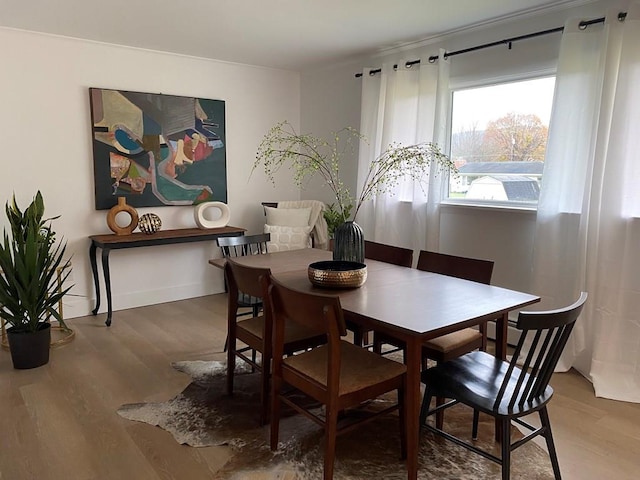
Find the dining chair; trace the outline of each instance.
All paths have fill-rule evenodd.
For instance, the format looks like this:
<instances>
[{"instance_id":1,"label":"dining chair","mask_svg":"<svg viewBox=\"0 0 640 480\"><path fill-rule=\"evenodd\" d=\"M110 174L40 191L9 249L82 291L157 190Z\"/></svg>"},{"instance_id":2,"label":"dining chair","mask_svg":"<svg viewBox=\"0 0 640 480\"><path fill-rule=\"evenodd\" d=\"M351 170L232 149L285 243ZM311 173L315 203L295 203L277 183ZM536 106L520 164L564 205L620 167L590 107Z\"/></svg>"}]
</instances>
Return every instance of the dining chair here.
<instances>
[{"instance_id":1,"label":"dining chair","mask_svg":"<svg viewBox=\"0 0 640 480\"><path fill-rule=\"evenodd\" d=\"M280 410L283 403L312 420L324 429L324 480L332 479L333 475L337 435L351 430L355 427L378 416L399 410L399 424L401 435L401 455L406 458L405 418L403 405L406 376L406 366L398 362L382 357L342 339L347 334L339 296L322 295L292 290L271 277L270 285L263 279L267 292L265 296L265 309L272 309L274 325L274 338L270 444L273 451L278 448ZM292 322L326 335L327 344L293 356L284 357L286 322ZM351 415L356 406L393 390L397 390L397 402L380 408L377 412L358 410L359 415ZM300 398L299 392L323 405L323 413L318 413L317 405L310 405ZM295 387L293 396L285 391L285 386Z\"/></svg>"},{"instance_id":2,"label":"dining chair","mask_svg":"<svg viewBox=\"0 0 640 480\"><path fill-rule=\"evenodd\" d=\"M411 268L413 260L413 250L405 248L365 240L365 259L369 259ZM345 318L347 329L353 332L353 338L354 344L364 347L369 346L369 330L354 322L350 321L348 315Z\"/></svg>"},{"instance_id":3,"label":"dining chair","mask_svg":"<svg viewBox=\"0 0 640 480\"><path fill-rule=\"evenodd\" d=\"M482 351L471 352L423 371L422 380L426 386L420 416L420 423L422 427L501 465L503 480L510 479L511 452L536 436L541 435L545 438L555 478L559 480L561 476L547 409L547 405L554 394L549 382L570 334L587 299L587 293L582 292L578 300L570 306L556 310L519 313L516 328L521 331L520 339L509 362ZM458 403L462 403L498 419L501 426L501 453L499 457L427 423L426 418L436 412L449 408ZM511 444L511 431L512 421L526 428L530 433ZM524 421L522 417L536 412L539 414L541 426L537 428ZM432 396L443 396L453 400L430 410ZM477 438L478 420L474 415L472 437Z\"/></svg>"},{"instance_id":4,"label":"dining chair","mask_svg":"<svg viewBox=\"0 0 640 480\"><path fill-rule=\"evenodd\" d=\"M233 258L229 258L225 265L225 275L229 289L227 322L228 326L227 379L227 391L229 395L233 394L236 356L251 365L252 369L261 371L261 398L260 425L264 425L268 418L269 392L269 384L271 369L272 347L273 340L272 335L273 326L270 312L265 311L263 315L256 315L249 318L239 319L236 311L241 307L239 299L243 293L259 300L263 294L262 277L269 279L270 270L266 268L258 268L245 266L235 262ZM315 334L306 328L291 324L285 329L283 353L288 355L326 342L324 335ZM257 360L257 353L260 353L260 361ZM250 352L251 356L246 355Z\"/></svg>"},{"instance_id":5,"label":"dining chair","mask_svg":"<svg viewBox=\"0 0 640 480\"><path fill-rule=\"evenodd\" d=\"M230 258L249 255L264 254L268 253L267 245L270 240L270 234L258 234L254 235L237 236L223 237L218 237L216 241L222 252L223 258ZM262 308L262 302L260 297L253 297L241 292L238 301L239 308L245 309L248 308L252 310L248 311L238 311L237 316L243 316L250 315L257 318ZM228 344L228 336L225 342L223 351L227 352ZM228 286L225 278L225 291L228 291Z\"/></svg>"},{"instance_id":6,"label":"dining chair","mask_svg":"<svg viewBox=\"0 0 640 480\"><path fill-rule=\"evenodd\" d=\"M424 250L420 252L416 269L455 277L486 284L490 284L494 262L486 260L445 254ZM477 349L485 351L487 343L487 321L479 325L479 329L468 328L435 338L424 343L422 355L425 369L428 359L441 363ZM381 354L383 344L387 343L396 346L395 350L400 349L406 354L405 346L402 342L387 335L376 332L374 336L374 352ZM443 421L443 411L437 415L437 427L442 429ZM437 405L444 404L444 399L439 397L437 401Z\"/></svg>"}]
</instances>

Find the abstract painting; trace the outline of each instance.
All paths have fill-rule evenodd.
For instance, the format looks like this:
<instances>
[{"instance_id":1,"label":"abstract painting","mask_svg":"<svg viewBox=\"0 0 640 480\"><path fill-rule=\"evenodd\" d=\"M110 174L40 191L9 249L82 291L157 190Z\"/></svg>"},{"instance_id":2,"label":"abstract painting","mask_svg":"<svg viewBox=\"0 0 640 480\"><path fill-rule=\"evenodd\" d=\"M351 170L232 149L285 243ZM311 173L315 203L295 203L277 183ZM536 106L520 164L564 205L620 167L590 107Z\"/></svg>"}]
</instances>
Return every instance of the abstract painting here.
<instances>
[{"instance_id":1,"label":"abstract painting","mask_svg":"<svg viewBox=\"0 0 640 480\"><path fill-rule=\"evenodd\" d=\"M115 205L118 197L125 196L127 204L137 207L147 207L169 205L193 205L208 201L227 202L225 131L225 101L189 97L94 88L90 88L90 98L94 159L95 209L109 209Z\"/></svg>"}]
</instances>

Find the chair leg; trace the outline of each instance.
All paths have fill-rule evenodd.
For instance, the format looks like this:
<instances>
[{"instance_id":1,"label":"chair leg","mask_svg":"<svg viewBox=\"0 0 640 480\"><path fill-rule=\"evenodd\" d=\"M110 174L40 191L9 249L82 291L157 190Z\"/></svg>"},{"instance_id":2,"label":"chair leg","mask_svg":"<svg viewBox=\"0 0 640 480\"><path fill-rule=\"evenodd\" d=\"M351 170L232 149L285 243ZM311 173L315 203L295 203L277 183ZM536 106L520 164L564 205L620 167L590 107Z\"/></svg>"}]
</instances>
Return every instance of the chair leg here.
<instances>
[{"instance_id":1,"label":"chair leg","mask_svg":"<svg viewBox=\"0 0 640 480\"><path fill-rule=\"evenodd\" d=\"M363 332L359 328L355 328L357 329L354 329L354 344L361 347L364 345Z\"/></svg>"},{"instance_id":2,"label":"chair leg","mask_svg":"<svg viewBox=\"0 0 640 480\"><path fill-rule=\"evenodd\" d=\"M264 425L268 422L269 416L270 392L269 393L270 377L270 369L271 359L262 354L261 389L261 403L260 426Z\"/></svg>"},{"instance_id":3,"label":"chair leg","mask_svg":"<svg viewBox=\"0 0 640 480\"><path fill-rule=\"evenodd\" d=\"M280 404L281 402L280 397L282 380L272 376L271 412L270 421L270 447L272 451L277 450L278 445L279 433L280 411Z\"/></svg>"},{"instance_id":4,"label":"chair leg","mask_svg":"<svg viewBox=\"0 0 640 480\"><path fill-rule=\"evenodd\" d=\"M337 409L328 406L326 407L325 434L325 446L324 469L324 480L333 480L333 473L334 467L336 446L337 430L338 413Z\"/></svg>"},{"instance_id":5,"label":"chair leg","mask_svg":"<svg viewBox=\"0 0 640 480\"><path fill-rule=\"evenodd\" d=\"M404 400L405 398L404 387L398 390L399 419L400 425L401 451L401 459L404 460L407 458L407 436L405 420L406 418L406 413L404 407Z\"/></svg>"},{"instance_id":6,"label":"chair leg","mask_svg":"<svg viewBox=\"0 0 640 480\"><path fill-rule=\"evenodd\" d=\"M472 435L472 440L477 440L478 438L478 434L479 414L479 410L475 409L474 410L473 414Z\"/></svg>"},{"instance_id":7,"label":"chair leg","mask_svg":"<svg viewBox=\"0 0 640 480\"><path fill-rule=\"evenodd\" d=\"M502 432L501 439L502 478L502 480L510 480L510 467L511 445L511 424L510 419L504 418L501 421L501 428Z\"/></svg>"},{"instance_id":8,"label":"chair leg","mask_svg":"<svg viewBox=\"0 0 640 480\"><path fill-rule=\"evenodd\" d=\"M235 363L235 347L235 339L227 350L227 394L232 396L234 385Z\"/></svg>"},{"instance_id":9,"label":"chair leg","mask_svg":"<svg viewBox=\"0 0 640 480\"><path fill-rule=\"evenodd\" d=\"M256 364L257 353L255 349L252 349L252 360L253 364L251 367L251 373L255 373L256 369L254 365Z\"/></svg>"},{"instance_id":10,"label":"chair leg","mask_svg":"<svg viewBox=\"0 0 640 480\"><path fill-rule=\"evenodd\" d=\"M382 352L382 342L379 338L376 332L374 332L373 337L373 352L379 354L379 356Z\"/></svg>"},{"instance_id":11,"label":"chair leg","mask_svg":"<svg viewBox=\"0 0 640 480\"><path fill-rule=\"evenodd\" d=\"M545 430L544 436L546 440L547 447L552 465L555 480L561 480L561 475L559 465L552 434L548 412L546 406L539 411L542 428L544 426Z\"/></svg>"},{"instance_id":12,"label":"chair leg","mask_svg":"<svg viewBox=\"0 0 640 480\"><path fill-rule=\"evenodd\" d=\"M423 398L420 414L420 424L419 422L420 427L426 424L426 419L432 397L432 393L429 387L427 385Z\"/></svg>"},{"instance_id":13,"label":"chair leg","mask_svg":"<svg viewBox=\"0 0 640 480\"><path fill-rule=\"evenodd\" d=\"M444 415L444 410L443 410L436 412L436 428L441 430L443 429ZM436 397L436 405L437 407L443 405L445 402L445 398L443 397Z\"/></svg>"}]
</instances>

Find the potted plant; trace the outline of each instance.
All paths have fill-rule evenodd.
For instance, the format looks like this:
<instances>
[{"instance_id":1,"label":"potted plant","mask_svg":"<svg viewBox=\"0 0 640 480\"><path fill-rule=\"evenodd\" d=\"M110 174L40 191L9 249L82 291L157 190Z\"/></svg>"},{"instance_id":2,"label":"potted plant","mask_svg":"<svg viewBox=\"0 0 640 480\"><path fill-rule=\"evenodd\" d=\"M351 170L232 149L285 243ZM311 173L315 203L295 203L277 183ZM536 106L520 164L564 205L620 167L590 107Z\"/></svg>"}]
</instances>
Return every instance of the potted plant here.
<instances>
[{"instance_id":1,"label":"potted plant","mask_svg":"<svg viewBox=\"0 0 640 480\"><path fill-rule=\"evenodd\" d=\"M435 162L438 166L438 170L456 174L457 170L453 163L440 149L436 144L428 142L405 146L394 143L371 163L365 177L361 190L356 199L340 179L341 158L347 153L355 151L355 144L361 140L366 140L358 131L349 127L333 133L331 142L308 134L300 134L285 120L271 128L260 143L252 171L261 166L269 179L274 183L274 174L285 165L293 170L294 182L301 187L313 176L318 174L322 177L324 184L330 188L335 198L335 203L330 204L324 214L328 224L330 236L335 233L334 230L346 223L353 224L363 204L379 194L388 193L404 178L409 178L423 185L429 175L430 165Z\"/></svg>"},{"instance_id":2,"label":"potted plant","mask_svg":"<svg viewBox=\"0 0 640 480\"><path fill-rule=\"evenodd\" d=\"M50 331L50 318L55 318L62 327L66 327L57 307L59 302L69 290L71 286L58 290L57 275L59 266L63 268L62 283L67 279L70 273L70 260L63 260L67 243L56 242L55 233L51 228L51 221L59 217L44 219L44 204L42 194L38 191L31 203L23 213L18 206L14 195L11 203L7 202L5 209L10 226L11 237L5 228L3 241L0 245L0 314L9 326L7 335L14 368L34 368L45 364L49 361Z\"/></svg>"}]
</instances>

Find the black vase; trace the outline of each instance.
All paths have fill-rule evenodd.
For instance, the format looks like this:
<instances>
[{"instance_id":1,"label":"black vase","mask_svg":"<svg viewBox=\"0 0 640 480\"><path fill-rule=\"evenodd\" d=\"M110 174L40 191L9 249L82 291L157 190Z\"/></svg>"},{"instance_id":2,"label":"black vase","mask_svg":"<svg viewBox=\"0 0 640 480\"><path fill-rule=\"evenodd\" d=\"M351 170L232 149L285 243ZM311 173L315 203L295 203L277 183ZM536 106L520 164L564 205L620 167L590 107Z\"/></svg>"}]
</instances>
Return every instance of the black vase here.
<instances>
[{"instance_id":1,"label":"black vase","mask_svg":"<svg viewBox=\"0 0 640 480\"><path fill-rule=\"evenodd\" d=\"M38 367L47 364L49 360L49 356L51 335L50 323L45 322L41 322L35 332L27 332L17 331L12 327L7 329L7 336L13 365L15 369L29 369Z\"/></svg>"},{"instance_id":2,"label":"black vase","mask_svg":"<svg viewBox=\"0 0 640 480\"><path fill-rule=\"evenodd\" d=\"M346 221L335 229L334 236L334 242L333 259L336 260L364 263L364 236L361 227L356 223L352 221Z\"/></svg>"}]
</instances>

